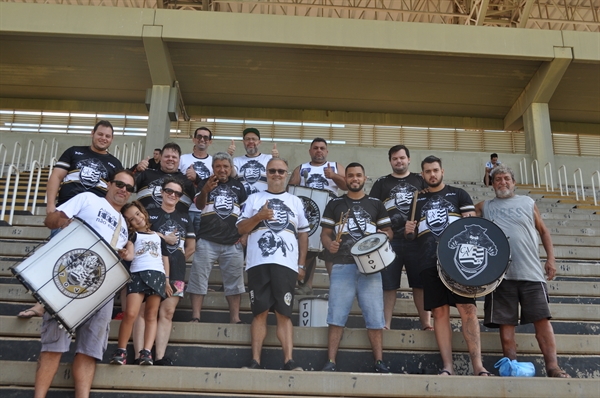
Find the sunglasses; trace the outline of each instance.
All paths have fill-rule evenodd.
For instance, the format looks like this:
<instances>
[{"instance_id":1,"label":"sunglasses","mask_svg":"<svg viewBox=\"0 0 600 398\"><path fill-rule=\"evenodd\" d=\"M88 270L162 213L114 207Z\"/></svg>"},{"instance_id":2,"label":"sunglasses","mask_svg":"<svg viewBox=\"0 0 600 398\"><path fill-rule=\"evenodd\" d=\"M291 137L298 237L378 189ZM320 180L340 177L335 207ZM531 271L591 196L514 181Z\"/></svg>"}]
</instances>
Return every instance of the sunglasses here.
<instances>
[{"instance_id":1,"label":"sunglasses","mask_svg":"<svg viewBox=\"0 0 600 398\"><path fill-rule=\"evenodd\" d=\"M197 140L202 141L206 141L206 142L210 141L210 136L201 135L197 135L196 138Z\"/></svg>"},{"instance_id":2,"label":"sunglasses","mask_svg":"<svg viewBox=\"0 0 600 398\"><path fill-rule=\"evenodd\" d=\"M268 173L272 175L278 174L281 175L285 175L287 172L287 170L283 169L278 169L270 168L272 169L268 169Z\"/></svg>"},{"instance_id":3,"label":"sunglasses","mask_svg":"<svg viewBox=\"0 0 600 398\"><path fill-rule=\"evenodd\" d=\"M161 191L168 195L175 195L180 198L182 197L184 193L179 191L176 191L170 188L165 188Z\"/></svg>"},{"instance_id":4,"label":"sunglasses","mask_svg":"<svg viewBox=\"0 0 600 398\"><path fill-rule=\"evenodd\" d=\"M119 180L115 180L111 182L119 189L125 188L127 192L132 193L134 192L134 186L131 185L123 182Z\"/></svg>"}]
</instances>

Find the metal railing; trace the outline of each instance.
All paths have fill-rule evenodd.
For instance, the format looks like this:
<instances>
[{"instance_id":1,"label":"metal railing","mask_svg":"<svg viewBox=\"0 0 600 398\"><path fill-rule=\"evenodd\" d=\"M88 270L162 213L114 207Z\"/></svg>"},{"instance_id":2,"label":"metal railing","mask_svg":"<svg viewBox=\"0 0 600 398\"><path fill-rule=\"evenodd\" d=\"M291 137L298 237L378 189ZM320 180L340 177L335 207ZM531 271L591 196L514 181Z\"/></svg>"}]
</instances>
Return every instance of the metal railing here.
<instances>
[{"instance_id":1,"label":"metal railing","mask_svg":"<svg viewBox=\"0 0 600 398\"><path fill-rule=\"evenodd\" d=\"M526 158L522 158L520 162L519 163L520 173L521 179L521 183L526 185L528 184L527 169L527 164Z\"/></svg>"},{"instance_id":2,"label":"metal railing","mask_svg":"<svg viewBox=\"0 0 600 398\"><path fill-rule=\"evenodd\" d=\"M20 173L18 167L14 164L10 164L8 168L3 199L2 205L0 213L0 220L5 221L5 217L8 200L8 196L10 185L12 172L14 171L16 177L13 189L13 193L12 198L8 223L12 225L13 221L15 206L16 202L19 179L19 175Z\"/></svg>"},{"instance_id":3,"label":"metal railing","mask_svg":"<svg viewBox=\"0 0 600 398\"><path fill-rule=\"evenodd\" d=\"M549 162L545 164L544 169L546 191L549 192L549 191L554 192L554 188L552 172L552 166L550 162ZM549 174L550 184L550 191L548 188L548 176Z\"/></svg>"},{"instance_id":4,"label":"metal railing","mask_svg":"<svg viewBox=\"0 0 600 398\"><path fill-rule=\"evenodd\" d=\"M563 165L558 169L558 182L561 196L569 196L568 187L568 183L566 171L566 167L567 166ZM561 175L561 170L563 171L565 184L564 182L565 189L564 187L564 195L563 192L563 185Z\"/></svg>"},{"instance_id":5,"label":"metal railing","mask_svg":"<svg viewBox=\"0 0 600 398\"><path fill-rule=\"evenodd\" d=\"M531 164L532 177L533 187L536 188L541 188L541 181L540 177L538 161L537 160L533 160ZM536 175L537 177L537 187L536 184Z\"/></svg>"},{"instance_id":6,"label":"metal railing","mask_svg":"<svg viewBox=\"0 0 600 398\"><path fill-rule=\"evenodd\" d=\"M47 139L42 139L40 147L40 152L38 157L38 161L42 166L46 164L45 163L48 147L48 144L46 140Z\"/></svg>"},{"instance_id":7,"label":"metal railing","mask_svg":"<svg viewBox=\"0 0 600 398\"><path fill-rule=\"evenodd\" d=\"M22 149L20 142L15 142L13 153L11 161L11 165L16 165L17 167L20 162L21 155ZM17 157L16 162L15 161L15 157Z\"/></svg>"},{"instance_id":8,"label":"metal railing","mask_svg":"<svg viewBox=\"0 0 600 398\"><path fill-rule=\"evenodd\" d=\"M33 160L34 156L35 148L35 144L31 138L28 142L24 167L24 171L29 171L29 163Z\"/></svg>"},{"instance_id":9,"label":"metal railing","mask_svg":"<svg viewBox=\"0 0 600 398\"><path fill-rule=\"evenodd\" d=\"M2 143L0 143L0 153L1 155L4 148L4 150L2 158L2 162L0 165L0 178L2 178L4 173L4 170L6 163L7 150L6 146Z\"/></svg>"},{"instance_id":10,"label":"metal railing","mask_svg":"<svg viewBox=\"0 0 600 398\"><path fill-rule=\"evenodd\" d=\"M594 176L596 176L598 181L598 187L600 190L600 173L597 169L592 175L591 177L592 185L592 192L594 200L594 205L597 206L598 206L597 196L596 191L596 189L594 181Z\"/></svg>"},{"instance_id":11,"label":"metal railing","mask_svg":"<svg viewBox=\"0 0 600 398\"><path fill-rule=\"evenodd\" d=\"M33 176L36 169L37 169L37 174L34 193L32 201L32 208L31 213L35 215L35 209L37 204L37 200L43 166L39 161L33 160L31 164L26 194L24 205L24 211L28 211L27 210L29 204L30 194L33 182Z\"/></svg>"},{"instance_id":12,"label":"metal railing","mask_svg":"<svg viewBox=\"0 0 600 398\"><path fill-rule=\"evenodd\" d=\"M580 183L581 181L581 186L582 200L585 200L585 193L584 189L583 182L582 172L580 168L577 168L573 174L574 180L574 189L576 197L576 200L579 201L579 196L577 182L577 173L579 173Z\"/></svg>"}]
</instances>

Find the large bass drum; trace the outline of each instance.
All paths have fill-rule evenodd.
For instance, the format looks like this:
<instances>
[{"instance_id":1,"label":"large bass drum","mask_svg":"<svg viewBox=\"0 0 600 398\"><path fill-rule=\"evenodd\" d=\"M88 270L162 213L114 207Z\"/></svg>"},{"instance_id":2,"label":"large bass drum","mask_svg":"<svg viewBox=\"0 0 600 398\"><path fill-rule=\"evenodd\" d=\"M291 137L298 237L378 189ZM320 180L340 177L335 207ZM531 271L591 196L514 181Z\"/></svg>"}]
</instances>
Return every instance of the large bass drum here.
<instances>
[{"instance_id":1,"label":"large bass drum","mask_svg":"<svg viewBox=\"0 0 600 398\"><path fill-rule=\"evenodd\" d=\"M294 185L288 185L288 192L300 198L303 204L306 217L309 223L309 234L308 251L321 252L323 248L320 236L322 231L321 222L324 210L330 199L330 191Z\"/></svg>"},{"instance_id":2,"label":"large bass drum","mask_svg":"<svg viewBox=\"0 0 600 398\"><path fill-rule=\"evenodd\" d=\"M454 293L466 297L474 298L486 295L494 291L501 282L510 264L510 248L508 240L504 233L496 224L486 219L478 217L468 217L459 219L448 226L442 234L438 243L437 253L438 257L438 273L443 283Z\"/></svg>"},{"instance_id":3,"label":"large bass drum","mask_svg":"<svg viewBox=\"0 0 600 398\"><path fill-rule=\"evenodd\" d=\"M119 291L130 279L128 271L122 264L115 250L83 220L74 217L70 225L62 230L47 243L39 248L30 256L11 270L24 286L31 291L33 296L69 333L74 334L76 328L87 320L114 297L115 293Z\"/></svg>"}]
</instances>

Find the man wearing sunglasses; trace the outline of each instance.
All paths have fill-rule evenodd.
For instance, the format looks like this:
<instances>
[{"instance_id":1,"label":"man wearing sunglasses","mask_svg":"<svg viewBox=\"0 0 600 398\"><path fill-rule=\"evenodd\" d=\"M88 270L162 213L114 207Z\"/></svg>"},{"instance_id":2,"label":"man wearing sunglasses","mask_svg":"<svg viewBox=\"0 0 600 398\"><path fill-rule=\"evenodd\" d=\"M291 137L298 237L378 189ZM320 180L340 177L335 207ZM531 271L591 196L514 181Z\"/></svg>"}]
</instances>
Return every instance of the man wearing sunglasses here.
<instances>
[{"instance_id":1,"label":"man wearing sunglasses","mask_svg":"<svg viewBox=\"0 0 600 398\"><path fill-rule=\"evenodd\" d=\"M299 198L285 191L288 166L286 161L280 158L272 158L267 165L268 190L250 195L242 207L242 213L237 223L239 235L249 234L246 266L252 311L254 316L251 327L252 360L247 367L253 369L260 369L262 345L267 333L267 316L270 309L274 310L277 320L277 336L282 345L284 358L283 370L302 370L292 358L293 344L293 328L291 318L296 280L304 276L304 267L308 243L309 224L305 216L302 202Z\"/></svg>"},{"instance_id":2,"label":"man wearing sunglasses","mask_svg":"<svg viewBox=\"0 0 600 398\"><path fill-rule=\"evenodd\" d=\"M115 175L113 181L108 183L105 198L101 198L90 192L81 193L60 206L46 217L45 224L48 228L55 229L66 227L74 216L78 216L108 242L115 241L114 249L123 249L128 239L127 225L119 210L128 201L133 190L134 179L132 173L124 169ZM101 361L108 342L109 326L112 316L113 300L110 300L89 319L76 329L76 353L73 363L73 374L76 396L85 397L89 396L97 361ZM71 337L65 330L60 328L57 321L46 313L43 318L41 337L42 347L38 362L35 384L35 396L45 396L57 371L62 354L70 349Z\"/></svg>"},{"instance_id":3,"label":"man wearing sunglasses","mask_svg":"<svg viewBox=\"0 0 600 398\"><path fill-rule=\"evenodd\" d=\"M192 322L199 322L203 299L207 293L209 276L215 261L218 261L223 281L225 296L229 305L230 317L230 323L242 323L239 316L241 293L245 292L243 273L243 250L236 224L239 217L242 204L247 198L246 191L241 182L231 177L233 166L233 161L230 155L224 152L214 153L212 168L215 172L210 177L199 182L195 199L197 207L202 210L202 220L196 244L196 250L190 274L187 290L191 297L192 309Z\"/></svg>"}]
</instances>

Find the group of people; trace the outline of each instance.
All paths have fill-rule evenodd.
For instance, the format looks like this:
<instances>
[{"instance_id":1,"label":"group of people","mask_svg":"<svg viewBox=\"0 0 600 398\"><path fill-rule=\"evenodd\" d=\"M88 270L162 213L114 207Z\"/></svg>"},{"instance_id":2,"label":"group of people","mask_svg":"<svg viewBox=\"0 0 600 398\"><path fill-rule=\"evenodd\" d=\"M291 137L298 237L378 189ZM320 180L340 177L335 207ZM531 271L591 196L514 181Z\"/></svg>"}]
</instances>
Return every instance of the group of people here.
<instances>
[{"instance_id":1,"label":"group of people","mask_svg":"<svg viewBox=\"0 0 600 398\"><path fill-rule=\"evenodd\" d=\"M267 333L267 314L273 310L277 321L277 336L283 346L284 370L303 370L293 359L293 329L291 318L295 294L310 294L317 256L324 259L330 279L328 317L328 360L322 371L347 370L336 364L337 352L355 297L361 307L373 353L375 373L391 373L383 360L382 331L390 328L402 271L405 267L422 328L435 333L443 364L439 375L454 375L449 306L457 307L475 375L491 376L483 365L475 300L455 294L442 283L437 271L437 243L446 226L462 217L481 216L495 221L510 239L512 265L496 292L486 296L484 325L499 328L504 355L516 359L515 327L519 321L518 309L521 304L521 324L533 323L549 377L569 377L558 365L545 282L553 278L556 271L550 235L533 200L514 194L515 183L513 171L504 165L494 165L489 177L497 198L474 205L466 191L444 184L442 160L432 155L421 161L421 174L409 172L410 152L405 145L396 145L387 152L392 172L376 180L369 194L365 193L366 171L358 161L345 166L327 159L327 141L315 137L309 148L310 161L295 167L288 182L288 162L280 157L275 143L270 155L260 153L260 131L249 127L241 134L246 155L233 157L236 149L233 139L227 151L207 154L213 139L211 130L202 126L194 132L192 153L182 155L180 146L171 142L127 171L108 151L113 137L110 123L102 120L93 129L91 146L70 148L61 156L49 180L46 225L56 233L77 215L104 237L119 236L112 244L122 258L130 262L132 281L128 284L116 351L110 363L126 364L126 345L133 333L136 361L141 365L169 365L173 362L165 356L175 308L187 290L192 304L191 322L200 322L203 299L208 292L209 276L215 262L219 263L231 323L243 323L240 317L241 294L247 291L244 282L244 262L252 311L251 336L252 357L247 368L260 370L262 345ZM112 300L77 329L74 375L78 397L89 395L96 361L101 360L107 345L108 327L112 312ZM43 315L42 352L36 377L36 397L45 396L58 365L62 352L68 351L70 338L47 313ZM361 274L350 252L354 244L363 237L376 232L386 234L397 257L382 273ZM328 191L331 197L322 213L320 239L324 252L309 250L309 233L313 230L301 199L287 191L290 184ZM98 222L98 209L112 213L119 223L115 225ZM548 256L544 267L537 256L537 230ZM42 314L43 308L37 305L18 315L26 318ZM194 255L186 286L186 260ZM129 201L132 192L137 192L137 201ZM150 353L155 343L155 360ZM340 190L348 192L338 197Z\"/></svg>"}]
</instances>

